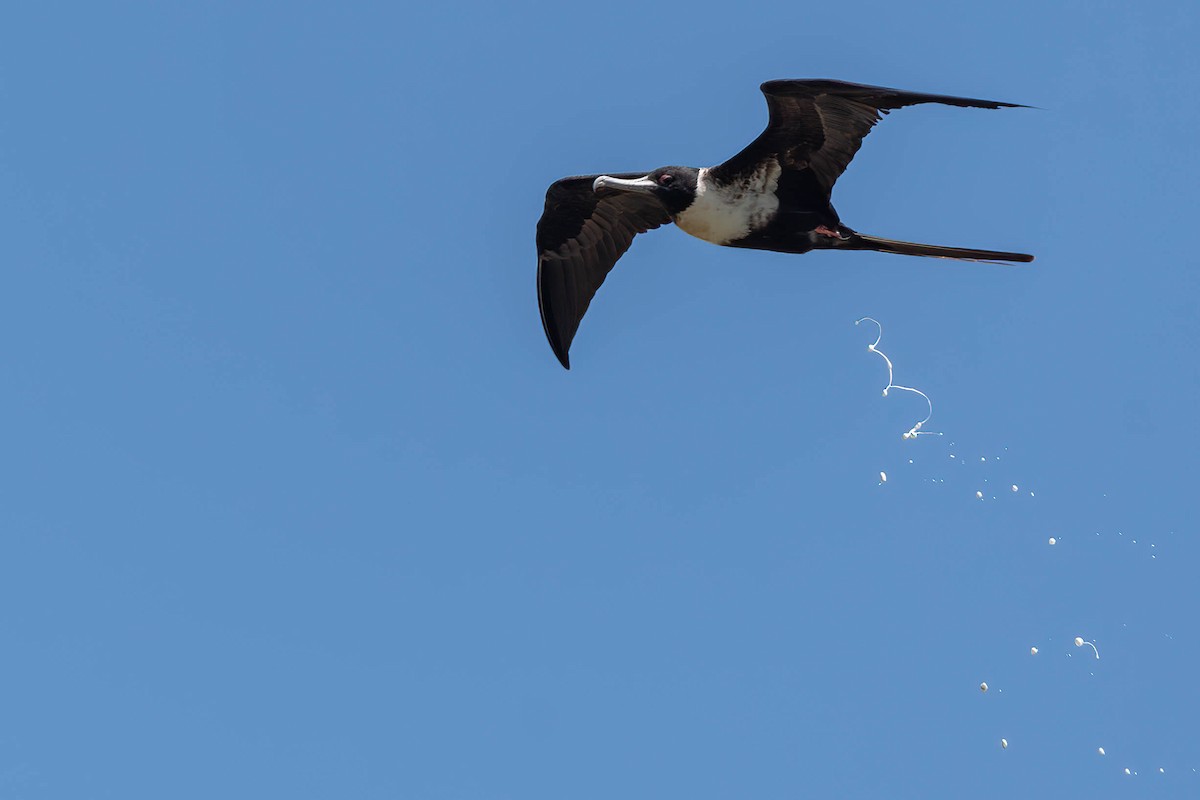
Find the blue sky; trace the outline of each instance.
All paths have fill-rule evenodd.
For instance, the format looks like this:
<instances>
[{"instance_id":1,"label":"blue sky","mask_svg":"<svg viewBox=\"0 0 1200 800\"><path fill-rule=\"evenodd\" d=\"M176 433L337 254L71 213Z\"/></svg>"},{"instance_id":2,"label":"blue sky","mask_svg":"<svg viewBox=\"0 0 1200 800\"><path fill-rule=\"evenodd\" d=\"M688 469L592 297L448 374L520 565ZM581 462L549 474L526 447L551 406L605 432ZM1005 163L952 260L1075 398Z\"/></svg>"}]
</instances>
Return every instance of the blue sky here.
<instances>
[{"instance_id":1,"label":"blue sky","mask_svg":"<svg viewBox=\"0 0 1200 800\"><path fill-rule=\"evenodd\" d=\"M0 35L0 239L3 243L0 546L0 796L18 798L354 797L371 798L1196 797L1200 790L1195 488L1199 268L1195 247L1198 8L1186 3L844 3L836 5L697 3L608 4L37 4L7 10ZM533 234L547 185L562 175L717 163L743 147L766 122L758 83L776 77L825 77L1026 103L1040 110L905 109L880 124L836 188L834 202L849 226L886 237L1037 253L1029 269L861 254L790 256L716 248L669 229L639 239L594 301L563 372L543 338L536 306ZM861 315L879 318L898 381L933 397L932 437L901 441L925 405L887 385Z\"/></svg>"}]
</instances>

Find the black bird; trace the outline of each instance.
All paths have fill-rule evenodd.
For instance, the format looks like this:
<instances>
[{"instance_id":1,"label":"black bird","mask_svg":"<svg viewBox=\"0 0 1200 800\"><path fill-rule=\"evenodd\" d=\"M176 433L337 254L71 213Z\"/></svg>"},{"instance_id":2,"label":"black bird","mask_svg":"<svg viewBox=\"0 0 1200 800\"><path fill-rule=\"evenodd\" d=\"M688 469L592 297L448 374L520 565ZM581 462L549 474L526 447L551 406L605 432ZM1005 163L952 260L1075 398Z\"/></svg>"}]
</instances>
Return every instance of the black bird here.
<instances>
[{"instance_id":1,"label":"black bird","mask_svg":"<svg viewBox=\"0 0 1200 800\"><path fill-rule=\"evenodd\" d=\"M976 108L1025 107L1010 103L918 93L830 80L773 80L760 85L769 107L769 122L762 134L736 156L712 168L662 167L651 172L567 177L552 184L547 191L545 209L537 227L539 307L545 332L556 357L569 370L568 350L592 298L636 234L673 222L692 236L720 245L802 254L814 249L869 250L900 254L971 260L1031 262L1033 255L911 243L860 234L843 224L830 202L831 190L874 125L890 110L926 102Z\"/></svg>"}]
</instances>

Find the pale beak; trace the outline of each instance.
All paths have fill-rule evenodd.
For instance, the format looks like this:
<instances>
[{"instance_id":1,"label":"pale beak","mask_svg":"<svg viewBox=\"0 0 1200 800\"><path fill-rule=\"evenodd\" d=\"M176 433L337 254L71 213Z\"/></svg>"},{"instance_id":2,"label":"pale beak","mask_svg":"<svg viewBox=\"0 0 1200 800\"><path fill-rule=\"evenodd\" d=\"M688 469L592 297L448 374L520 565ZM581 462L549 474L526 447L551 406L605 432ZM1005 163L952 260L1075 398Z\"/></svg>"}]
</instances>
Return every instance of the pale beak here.
<instances>
[{"instance_id":1,"label":"pale beak","mask_svg":"<svg viewBox=\"0 0 1200 800\"><path fill-rule=\"evenodd\" d=\"M597 194L609 194L617 192L627 192L652 193L657 188L657 184L647 176L636 179L624 179L601 175L593 183L593 191Z\"/></svg>"}]
</instances>

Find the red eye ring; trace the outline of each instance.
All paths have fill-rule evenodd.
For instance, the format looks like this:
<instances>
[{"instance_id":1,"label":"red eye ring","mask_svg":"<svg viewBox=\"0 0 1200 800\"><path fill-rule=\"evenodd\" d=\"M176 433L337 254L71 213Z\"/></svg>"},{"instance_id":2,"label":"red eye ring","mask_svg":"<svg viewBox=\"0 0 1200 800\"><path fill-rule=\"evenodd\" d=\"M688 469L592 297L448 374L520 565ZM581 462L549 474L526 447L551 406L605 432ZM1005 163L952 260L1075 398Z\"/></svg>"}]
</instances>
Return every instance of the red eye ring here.
<instances>
[{"instance_id":1,"label":"red eye ring","mask_svg":"<svg viewBox=\"0 0 1200 800\"><path fill-rule=\"evenodd\" d=\"M673 177L670 173L665 173L660 175L658 179L658 183L663 186L669 185L673 181Z\"/></svg>"}]
</instances>

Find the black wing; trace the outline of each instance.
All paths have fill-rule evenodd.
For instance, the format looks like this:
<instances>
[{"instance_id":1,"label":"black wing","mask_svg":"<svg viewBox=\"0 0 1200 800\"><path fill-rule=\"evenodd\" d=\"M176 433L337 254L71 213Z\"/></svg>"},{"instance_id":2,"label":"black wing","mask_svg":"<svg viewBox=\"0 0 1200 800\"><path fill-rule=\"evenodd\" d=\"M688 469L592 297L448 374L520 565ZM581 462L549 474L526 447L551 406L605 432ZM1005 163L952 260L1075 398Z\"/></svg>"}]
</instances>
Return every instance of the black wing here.
<instances>
[{"instance_id":1,"label":"black wing","mask_svg":"<svg viewBox=\"0 0 1200 800\"><path fill-rule=\"evenodd\" d=\"M671 222L670 215L658 200L649 195L624 192L598 197L593 191L595 175L564 178L551 185L547 192L544 212L537 225L538 273L538 301L545 333L554 352L564 367L569 369L568 351L580 323L593 297L619 258L627 251L636 235ZM627 179L644 177L647 173L612 174Z\"/></svg>"},{"instance_id":2,"label":"black wing","mask_svg":"<svg viewBox=\"0 0 1200 800\"><path fill-rule=\"evenodd\" d=\"M858 151L863 139L877 122L890 110L916 104L933 103L978 108L1024 107L1012 103L920 93L836 81L837 80L772 80L760 86L766 98L770 114L768 126L759 137L740 153L712 171L717 180L732 180L745 173L754 171L764 158L776 157L783 169L804 172L827 199L834 184Z\"/></svg>"}]
</instances>

